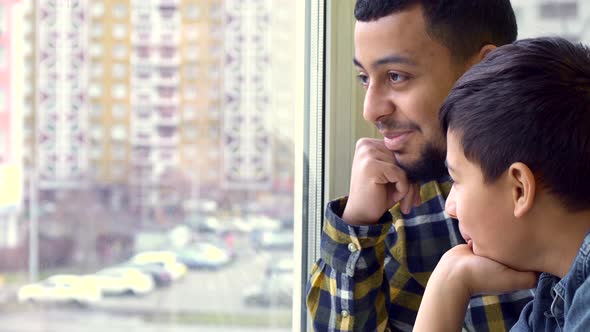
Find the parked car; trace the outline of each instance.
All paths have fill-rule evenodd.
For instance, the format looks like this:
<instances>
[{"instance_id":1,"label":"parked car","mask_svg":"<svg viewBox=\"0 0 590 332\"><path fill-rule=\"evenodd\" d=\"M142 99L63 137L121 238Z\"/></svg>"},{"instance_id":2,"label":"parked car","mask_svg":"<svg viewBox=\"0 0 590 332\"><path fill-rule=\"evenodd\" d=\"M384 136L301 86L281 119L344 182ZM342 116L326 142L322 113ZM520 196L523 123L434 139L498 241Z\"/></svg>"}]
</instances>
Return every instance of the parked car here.
<instances>
[{"instance_id":1,"label":"parked car","mask_svg":"<svg viewBox=\"0 0 590 332\"><path fill-rule=\"evenodd\" d=\"M40 282L24 285L18 289L17 298L19 302L42 303L72 303L84 306L90 305L96 303L102 299L102 293L97 285L81 276L75 275L67 275L54 275Z\"/></svg>"},{"instance_id":2,"label":"parked car","mask_svg":"<svg viewBox=\"0 0 590 332\"><path fill-rule=\"evenodd\" d=\"M103 295L144 295L152 291L155 286L153 279L149 275L142 273L139 269L126 267L114 267L110 268L104 269L85 277L95 283L102 292Z\"/></svg>"},{"instance_id":3,"label":"parked car","mask_svg":"<svg viewBox=\"0 0 590 332\"><path fill-rule=\"evenodd\" d=\"M291 250L293 247L293 242L294 240L292 231L270 231L255 231L251 233L251 240L257 250Z\"/></svg>"},{"instance_id":4,"label":"parked car","mask_svg":"<svg viewBox=\"0 0 590 332\"><path fill-rule=\"evenodd\" d=\"M172 281L172 276L170 272L166 270L163 266L155 263L153 264L140 264L129 262L128 262L115 266L120 267L134 268L138 269L143 273L151 276L153 280L156 287L166 287L170 285Z\"/></svg>"},{"instance_id":5,"label":"parked car","mask_svg":"<svg viewBox=\"0 0 590 332\"><path fill-rule=\"evenodd\" d=\"M230 263L232 258L229 252L225 249L212 243L202 242L203 243L198 243L190 247L177 250L178 259L190 269L218 269Z\"/></svg>"},{"instance_id":6,"label":"parked car","mask_svg":"<svg viewBox=\"0 0 590 332\"><path fill-rule=\"evenodd\" d=\"M136 264L156 264L162 266L165 270L169 272L171 276L173 281L177 280L185 276L187 272L187 266L179 261L178 256L175 252L171 251L148 251L142 252L137 254L131 258L130 262Z\"/></svg>"},{"instance_id":7,"label":"parked car","mask_svg":"<svg viewBox=\"0 0 590 332\"><path fill-rule=\"evenodd\" d=\"M284 273L274 274L266 277L258 284L244 290L243 295L243 301L246 305L263 306L291 306L293 299L293 281L294 283L293 272L289 273Z\"/></svg>"}]
</instances>

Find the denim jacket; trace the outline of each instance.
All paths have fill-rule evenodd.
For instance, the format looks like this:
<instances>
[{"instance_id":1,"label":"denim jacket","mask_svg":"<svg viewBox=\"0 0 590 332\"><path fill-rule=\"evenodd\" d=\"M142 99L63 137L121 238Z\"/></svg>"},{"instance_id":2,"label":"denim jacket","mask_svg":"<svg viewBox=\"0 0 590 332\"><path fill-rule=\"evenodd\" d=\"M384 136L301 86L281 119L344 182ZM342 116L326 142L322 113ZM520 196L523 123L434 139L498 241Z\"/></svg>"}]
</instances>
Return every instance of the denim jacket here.
<instances>
[{"instance_id":1,"label":"denim jacket","mask_svg":"<svg viewBox=\"0 0 590 332\"><path fill-rule=\"evenodd\" d=\"M541 274L535 294L534 300L527 304L518 321L510 331L590 331L590 232L585 238L577 255L567 274L562 279L547 273Z\"/></svg>"}]
</instances>

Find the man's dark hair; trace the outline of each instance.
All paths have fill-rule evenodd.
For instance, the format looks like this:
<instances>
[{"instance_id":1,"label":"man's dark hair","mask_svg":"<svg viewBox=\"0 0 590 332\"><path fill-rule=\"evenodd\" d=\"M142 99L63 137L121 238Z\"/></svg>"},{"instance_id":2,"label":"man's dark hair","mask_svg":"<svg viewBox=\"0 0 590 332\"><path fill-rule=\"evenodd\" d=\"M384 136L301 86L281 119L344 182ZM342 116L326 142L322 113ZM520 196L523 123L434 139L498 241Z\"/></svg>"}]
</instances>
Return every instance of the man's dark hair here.
<instances>
[{"instance_id":1,"label":"man's dark hair","mask_svg":"<svg viewBox=\"0 0 590 332\"><path fill-rule=\"evenodd\" d=\"M486 183L491 183L506 171L512 163L522 162L532 170L541 187L560 199L570 210L577 211L590 208L590 49L582 44L573 44L562 38L549 38L527 39L503 46L493 51L480 63L474 66L459 79L442 106L439 116L444 134L449 130L459 137L466 158L480 166Z\"/></svg>"},{"instance_id":2,"label":"man's dark hair","mask_svg":"<svg viewBox=\"0 0 590 332\"><path fill-rule=\"evenodd\" d=\"M354 12L355 17L358 21L365 22L373 21L418 5L422 7L428 34L449 49L454 59L458 62L464 62L479 51L484 45L489 44L500 46L514 42L517 37L517 26L514 12L509 0L357 0Z\"/></svg>"}]
</instances>

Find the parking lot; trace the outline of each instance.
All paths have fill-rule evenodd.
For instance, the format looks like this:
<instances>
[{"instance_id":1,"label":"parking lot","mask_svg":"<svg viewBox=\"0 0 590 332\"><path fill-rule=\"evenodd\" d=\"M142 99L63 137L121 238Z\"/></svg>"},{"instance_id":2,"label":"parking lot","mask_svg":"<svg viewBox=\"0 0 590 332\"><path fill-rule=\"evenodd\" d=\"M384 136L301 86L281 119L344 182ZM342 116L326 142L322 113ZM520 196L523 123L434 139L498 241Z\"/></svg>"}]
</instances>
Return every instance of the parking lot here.
<instances>
[{"instance_id":1,"label":"parking lot","mask_svg":"<svg viewBox=\"0 0 590 332\"><path fill-rule=\"evenodd\" d=\"M10 297L7 304L10 310L0 310L0 332L59 331L164 331L250 331L289 331L291 323L291 309L289 305L273 305L263 306L248 304L244 302L244 293L247 288L263 283L267 274L267 267L276 260L276 252L264 251L257 251L249 245L239 244L240 253L232 263L217 270L192 269L181 279L173 282L170 286L159 288L145 295L108 296L86 308L58 306L16 304L14 295ZM278 256L289 256L289 251L284 251Z\"/></svg>"}]
</instances>

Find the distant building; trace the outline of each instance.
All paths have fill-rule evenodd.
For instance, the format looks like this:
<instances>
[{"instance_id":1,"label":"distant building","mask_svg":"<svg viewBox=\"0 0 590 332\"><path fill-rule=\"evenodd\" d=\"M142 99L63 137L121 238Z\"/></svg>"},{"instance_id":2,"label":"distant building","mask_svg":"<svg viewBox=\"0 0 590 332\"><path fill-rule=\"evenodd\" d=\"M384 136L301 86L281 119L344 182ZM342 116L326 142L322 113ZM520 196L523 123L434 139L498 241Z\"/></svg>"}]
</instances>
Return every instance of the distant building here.
<instances>
[{"instance_id":1,"label":"distant building","mask_svg":"<svg viewBox=\"0 0 590 332\"><path fill-rule=\"evenodd\" d=\"M582 0L512 0L511 2L516 12L519 31L519 39L531 37L553 35L559 35L575 42L579 42L590 43L590 2Z\"/></svg>"}]
</instances>

